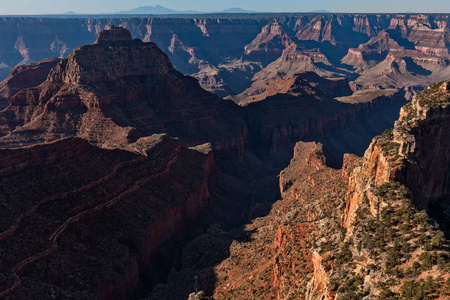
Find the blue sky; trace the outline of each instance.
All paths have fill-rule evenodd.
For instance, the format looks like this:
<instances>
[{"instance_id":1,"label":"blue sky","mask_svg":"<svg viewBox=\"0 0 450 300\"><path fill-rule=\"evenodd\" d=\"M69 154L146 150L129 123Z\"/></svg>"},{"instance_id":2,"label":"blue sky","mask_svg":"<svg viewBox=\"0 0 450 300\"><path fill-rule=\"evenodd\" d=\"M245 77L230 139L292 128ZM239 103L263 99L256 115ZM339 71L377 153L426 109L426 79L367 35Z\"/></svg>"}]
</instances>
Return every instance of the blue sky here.
<instances>
[{"instance_id":1,"label":"blue sky","mask_svg":"<svg viewBox=\"0 0 450 300\"><path fill-rule=\"evenodd\" d=\"M170 8L180 10L191 10L208 11L221 10L233 7L238 7L260 11L284 12L293 11L300 12L318 10L322 9L337 12L406 12L411 11L428 13L426 12L450 13L450 0L331 0L221 0L136 0L0 0L0 15L13 14L31 14L62 13L68 11L73 11L81 13L108 13L131 9L141 6L153 5L158 4Z\"/></svg>"}]
</instances>

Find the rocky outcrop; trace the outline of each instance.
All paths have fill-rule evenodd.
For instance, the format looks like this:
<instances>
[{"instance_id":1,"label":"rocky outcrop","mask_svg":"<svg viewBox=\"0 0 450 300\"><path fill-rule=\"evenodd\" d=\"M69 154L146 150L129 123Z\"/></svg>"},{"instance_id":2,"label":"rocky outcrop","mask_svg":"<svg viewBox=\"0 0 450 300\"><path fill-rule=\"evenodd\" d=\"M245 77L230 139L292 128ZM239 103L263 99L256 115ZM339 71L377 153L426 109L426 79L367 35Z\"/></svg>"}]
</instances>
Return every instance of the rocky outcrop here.
<instances>
[{"instance_id":1,"label":"rocky outcrop","mask_svg":"<svg viewBox=\"0 0 450 300\"><path fill-rule=\"evenodd\" d=\"M417 95L410 104L403 107L400 113L400 118L396 123L393 131L388 131L374 140L364 155L364 161L361 166L354 169L349 181L349 192L347 200L347 204L342 223L344 227L350 228L355 220L355 212L362 201L367 197L372 214L380 214L380 201L373 193L372 189L390 181L399 181L412 191L414 204L421 209L427 209L432 202L448 197L448 184L446 179L448 172L448 154L450 147L445 138L448 128L448 115L447 102L450 94L447 90L446 83L440 83L429 87L427 91Z\"/></svg>"},{"instance_id":2,"label":"rocky outcrop","mask_svg":"<svg viewBox=\"0 0 450 300\"><path fill-rule=\"evenodd\" d=\"M241 229L241 233L231 245L226 259L213 269L217 280L213 294L215 298L233 297L237 299L247 299L249 294L259 299L342 299L363 299L367 297L384 298L395 297L412 298L418 290L425 296L445 299L448 295L449 262L448 257L448 242L438 227L421 208L427 203L431 208L441 193L441 228L448 231L445 225L446 209L442 201L446 197L447 143L443 142L441 132L445 133L449 83L441 83L416 96L413 102L404 107L393 131L389 130L374 139L362 158L346 154L343 169L333 169L327 166L330 160L320 143L297 143L290 165L280 173L279 181L282 198L274 204L267 216L258 218ZM434 166L437 175L434 179L427 166ZM434 147L432 151L429 144L432 140Z\"/></svg>"},{"instance_id":3,"label":"rocky outcrop","mask_svg":"<svg viewBox=\"0 0 450 300\"><path fill-rule=\"evenodd\" d=\"M28 65L22 65L15 68L11 70L9 77L0 83L0 111L7 107L10 103L11 98L17 93L23 89L34 87L39 85L46 80L49 73L52 68L56 66L60 59L52 58L54 59L48 59L35 63Z\"/></svg>"},{"instance_id":4,"label":"rocky outcrop","mask_svg":"<svg viewBox=\"0 0 450 300\"><path fill-rule=\"evenodd\" d=\"M449 171L448 167L450 146L446 137L449 129L449 119L450 113L448 104L450 97L449 82L442 82L430 86L427 90L422 93L417 95L411 103L403 108L400 114L400 119L396 123L394 130L394 141L400 144L399 155L405 157L406 160L404 170L398 175L398 179L408 187L414 193L414 201L417 206L428 210L430 203L449 197L449 184L447 180Z\"/></svg>"},{"instance_id":5,"label":"rocky outcrop","mask_svg":"<svg viewBox=\"0 0 450 300\"><path fill-rule=\"evenodd\" d=\"M267 63L277 58L282 54L283 50L290 46L293 42L291 38L285 31L281 25L279 24L277 20L271 20L271 22L262 28L261 33L249 44L244 48L244 54L248 60L252 60L263 61L263 63Z\"/></svg>"},{"instance_id":6,"label":"rocky outcrop","mask_svg":"<svg viewBox=\"0 0 450 300\"><path fill-rule=\"evenodd\" d=\"M346 78L340 78L326 79L313 72L301 72L289 78L283 79L280 78L271 82L264 92L251 97L248 97L242 100L237 100L240 105L245 105L252 102L257 102L278 94L289 94L298 97L310 94L319 94L314 89L318 90L325 95L331 97L338 97L351 95L353 93L349 86L348 79ZM310 86L309 90L306 86ZM306 82L309 83L305 85Z\"/></svg>"},{"instance_id":7,"label":"rocky outcrop","mask_svg":"<svg viewBox=\"0 0 450 300\"><path fill-rule=\"evenodd\" d=\"M191 75L196 78L202 88L215 94L221 97L225 97L236 93L229 87L224 79L232 74L226 74L229 72L221 68L217 68L211 65L202 68L199 72Z\"/></svg>"},{"instance_id":8,"label":"rocky outcrop","mask_svg":"<svg viewBox=\"0 0 450 300\"><path fill-rule=\"evenodd\" d=\"M349 179L348 192L346 206L342 221L342 226L351 230L356 219L356 212L360 204L367 198L369 200L371 213L375 215L379 214L381 210L379 200L373 193L372 188L377 187L383 184L396 179L396 172L398 172L398 163L394 163L391 159L392 155L387 154L383 149L386 143L391 143L389 140L390 136L388 132L383 137L371 143L365 154L361 165L354 168ZM391 147L395 147L394 141ZM344 169L348 168L346 165Z\"/></svg>"},{"instance_id":9,"label":"rocky outcrop","mask_svg":"<svg viewBox=\"0 0 450 300\"><path fill-rule=\"evenodd\" d=\"M327 272L321 261L323 260L321 256L318 252L314 252L312 256L312 262L314 267L314 271L313 278L308 284L308 289L305 296L305 300L309 300L322 299L331 300L335 298L335 293L331 291L328 291L329 285L329 280Z\"/></svg>"},{"instance_id":10,"label":"rocky outcrop","mask_svg":"<svg viewBox=\"0 0 450 300\"><path fill-rule=\"evenodd\" d=\"M381 31L377 36L371 39L365 44L361 44L358 48L353 48L349 49L348 54L341 61L346 64L351 65L358 71L362 71L371 67L383 60L388 52L399 52L403 51L406 47L401 47L396 41L392 39L387 31Z\"/></svg>"},{"instance_id":11,"label":"rocky outcrop","mask_svg":"<svg viewBox=\"0 0 450 300\"><path fill-rule=\"evenodd\" d=\"M195 79L184 76L173 68L167 56L153 43L146 43L136 39L132 40L130 33L126 29L113 26L111 30L102 32L94 44L77 48L68 58L62 60L50 73L46 81L37 87L24 89L12 97L10 107L0 115L4 135L2 145L23 145L52 140L68 136L76 136L84 138L97 145L108 148L123 147L143 136L164 132L179 137L190 145L196 145L208 141L213 143L217 151L226 150L237 154L242 153L247 137L245 124L240 118L238 110L232 103L224 101L200 88Z\"/></svg>"},{"instance_id":12,"label":"rocky outcrop","mask_svg":"<svg viewBox=\"0 0 450 300\"><path fill-rule=\"evenodd\" d=\"M325 55L316 49L311 50L296 44L291 44L284 49L280 57L255 74L252 79L251 86L237 97L237 103L241 97L246 100L252 96L264 92L271 82L278 79L286 79L300 73L315 73L323 77L332 78L337 78L347 75L345 71L334 68Z\"/></svg>"}]
</instances>

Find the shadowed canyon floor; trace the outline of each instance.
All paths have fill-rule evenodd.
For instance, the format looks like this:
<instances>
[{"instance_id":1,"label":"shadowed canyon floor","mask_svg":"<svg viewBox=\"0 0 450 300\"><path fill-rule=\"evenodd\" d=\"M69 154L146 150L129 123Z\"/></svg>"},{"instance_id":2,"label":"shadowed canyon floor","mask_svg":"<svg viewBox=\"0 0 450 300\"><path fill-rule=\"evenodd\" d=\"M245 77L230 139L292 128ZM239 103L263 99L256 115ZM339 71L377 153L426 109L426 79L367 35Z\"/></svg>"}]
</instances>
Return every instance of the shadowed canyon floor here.
<instances>
[{"instance_id":1,"label":"shadowed canyon floor","mask_svg":"<svg viewBox=\"0 0 450 300\"><path fill-rule=\"evenodd\" d=\"M406 101L397 89L352 91L347 79L325 79L312 72L298 72L270 83L262 94L240 99L238 105L202 89L198 81L175 70L167 55L152 42L133 39L130 31L114 25L108 30L101 31L93 44L75 48L67 58L41 62L16 68L0 86L1 97L8 105L0 114L0 200L2 221L0 225L0 298L13 299L118 299L187 299L191 292L201 289L216 299L264 299L306 296L310 299L333 299L337 295L356 298L363 294L375 297L382 292L401 294L405 282L430 275L439 279L433 294L441 293L448 275L448 245L427 216L408 206L407 216L413 221L395 225L401 233L403 225L412 230L411 239L420 241L408 259L403 248L393 264L405 276L392 284L384 280L388 276L387 254L397 250L398 232L374 246L366 244L372 233L358 222L360 214L375 228L381 208L390 208L385 214L393 214L410 200L420 209L445 204L448 183L431 175L433 170L447 158L448 146L445 137L448 91L439 84L402 109L394 131L377 138L371 143L373 137L393 125ZM280 45L288 46L292 39L284 33L278 21L270 21L256 41L263 43L268 36L281 35ZM284 52L254 44L245 48L248 56ZM424 267L417 274L407 273L407 266L417 261ZM353 283L364 280L364 289L351 292ZM371 262L379 268L361 278L370 267ZM434 150L433 155L417 150L423 147ZM368 148L363 159L345 153L362 154ZM445 178L448 170L443 168L438 177ZM360 257L365 263L353 262L351 257ZM435 216L444 225L445 217ZM409 184L420 182L421 189ZM401 188L394 180L407 186Z\"/></svg>"}]
</instances>

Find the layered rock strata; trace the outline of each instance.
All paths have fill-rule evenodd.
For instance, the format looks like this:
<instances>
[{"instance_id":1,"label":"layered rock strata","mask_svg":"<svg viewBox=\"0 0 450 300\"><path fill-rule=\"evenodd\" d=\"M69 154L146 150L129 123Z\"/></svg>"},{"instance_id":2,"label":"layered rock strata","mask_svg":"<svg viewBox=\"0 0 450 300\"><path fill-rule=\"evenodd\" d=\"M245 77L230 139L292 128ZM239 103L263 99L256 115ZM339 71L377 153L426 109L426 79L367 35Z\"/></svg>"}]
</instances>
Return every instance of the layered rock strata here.
<instances>
[{"instance_id":1,"label":"layered rock strata","mask_svg":"<svg viewBox=\"0 0 450 300\"><path fill-rule=\"evenodd\" d=\"M239 153L243 151L245 141L247 134L245 124L241 119L235 106L203 90L193 78L185 76L174 69L167 56L153 43L146 43L136 39L132 40L130 32L121 27L113 27L108 31L102 31L94 44L77 48L68 58L62 60L49 74L47 80L38 86L23 89L12 97L10 106L0 114L2 137L0 142L3 146L22 145L49 141L68 136L76 136L84 138L97 145L108 148L123 147L141 137L157 133L168 133L172 136L177 136L190 145L212 142L217 151L224 149Z\"/></svg>"},{"instance_id":2,"label":"layered rock strata","mask_svg":"<svg viewBox=\"0 0 450 300\"><path fill-rule=\"evenodd\" d=\"M170 235L182 231L209 202L208 179L214 167L214 161L209 147L185 148L180 142L165 135L155 135L140 139L129 147L129 151L100 149L79 138L68 138L49 143L24 148L0 150L1 159L2 192L0 201L3 208L0 238L0 261L2 277L0 284L0 297L6 299L38 299L44 297L68 299L127 299L138 292L145 276L152 252Z\"/></svg>"},{"instance_id":3,"label":"layered rock strata","mask_svg":"<svg viewBox=\"0 0 450 300\"><path fill-rule=\"evenodd\" d=\"M372 113L380 111L387 107L396 112L405 103L402 95L396 90L357 92L350 96L333 98L333 94L346 93L349 89L345 80L316 80L317 76L310 76L310 73L304 73L285 80L281 79L273 82L265 93L252 98L254 102L249 103L245 108L247 121L252 137L252 142L261 145L263 149L269 149L269 152L274 153L295 141L311 139L323 139L335 132L345 128L351 124L355 124L365 117L371 117Z\"/></svg>"},{"instance_id":4,"label":"layered rock strata","mask_svg":"<svg viewBox=\"0 0 450 300\"><path fill-rule=\"evenodd\" d=\"M60 60L55 58L51 59L48 59L35 63L28 65L21 65L11 70L9 77L0 83L0 102L1 104L0 109L2 110L7 107L10 103L12 97L17 93L23 89L37 86L46 80L48 75L53 67L55 67Z\"/></svg>"},{"instance_id":5,"label":"layered rock strata","mask_svg":"<svg viewBox=\"0 0 450 300\"><path fill-rule=\"evenodd\" d=\"M112 25L128 27L134 37L154 42L167 54L178 70L186 74L193 74L209 91L217 91L222 96L240 94L247 90L247 95L263 92L271 80L281 78L305 71L313 71L322 76L333 77L349 76L352 80L361 77L353 87L360 89L387 87L404 89L409 98L433 82L448 79L449 54L448 15L402 14L382 14L378 15L356 14L296 14L276 15L261 14L250 17L243 15L230 17L219 15L172 18L129 18L120 16L96 18L6 18L0 19L0 79L6 78L15 66L53 57L67 57L76 47L94 42L98 33ZM392 54L399 55L409 72L395 72L396 65L386 65L385 59ZM386 77L378 76L381 68L390 74ZM211 68L219 74L215 79L211 78Z\"/></svg>"},{"instance_id":6,"label":"layered rock strata","mask_svg":"<svg viewBox=\"0 0 450 300\"><path fill-rule=\"evenodd\" d=\"M229 257L213 270L218 278L213 295L220 299L231 295L237 299L246 299L249 294L259 299L284 298L307 299L390 299L394 298L407 299L420 295L434 299L448 299L450 279L450 257L448 251L448 227L446 211L447 188L448 146L444 138L447 127L449 93L448 82L431 85L426 91L417 95L411 103L403 107L400 117L394 128L375 138L362 158L345 154L343 169L334 169L327 167L328 160L320 143L297 143L290 166L280 174L281 200L274 204L269 214L242 228L242 232L231 245ZM433 209L438 203L441 210L439 215Z\"/></svg>"}]
</instances>

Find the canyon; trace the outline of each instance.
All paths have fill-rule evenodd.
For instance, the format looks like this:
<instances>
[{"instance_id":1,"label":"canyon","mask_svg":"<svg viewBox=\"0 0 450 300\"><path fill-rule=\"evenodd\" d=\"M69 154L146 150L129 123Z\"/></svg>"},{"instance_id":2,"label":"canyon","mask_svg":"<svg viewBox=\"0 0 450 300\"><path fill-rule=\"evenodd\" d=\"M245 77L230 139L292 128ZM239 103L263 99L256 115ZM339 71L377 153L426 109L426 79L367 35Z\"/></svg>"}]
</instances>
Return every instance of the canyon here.
<instances>
[{"instance_id":1,"label":"canyon","mask_svg":"<svg viewBox=\"0 0 450 300\"><path fill-rule=\"evenodd\" d=\"M447 23L444 16L423 17L416 23L392 16L309 15L300 18L207 20L189 19L72 19L48 35L49 23L60 24L60 19L17 18L19 24L44 35L34 41L41 43L51 36L53 50L32 50L23 34L15 43L24 64L38 58L46 60L15 67L0 85L0 148L1 205L0 252L0 298L11 299L117 299L187 299L192 291L218 299L298 299L353 299L383 295L407 295L409 285L423 286L425 277L435 289L427 294L445 296L445 284L449 285L448 228L448 144L447 139L449 82L439 83L416 95L424 86L381 85L368 87L362 81L372 61L358 62L354 71L327 63L331 50L354 62L353 53L371 52L374 46L389 58L401 46L389 37L400 38L388 30L405 30L403 39L418 38L425 22L432 28L429 37L442 41ZM424 55L445 57L447 44L421 41L408 58L395 62L401 71L417 63L417 50ZM374 246L377 226L385 231L390 223L395 230ZM202 77L219 66L223 67L224 77ZM242 35L244 53L239 42L227 48L234 35ZM211 91L228 90L226 100L202 88L206 86ZM281 76L278 67L284 68L287 59L290 71ZM420 77L423 83L445 74L445 70L438 76ZM69 43L63 32L72 32L74 40ZM420 261L421 268L408 271L408 267ZM410 240L399 239L409 228ZM335 31L353 26L350 33ZM47 59L49 54L58 52L57 59ZM311 41L304 48L297 41ZM11 18L3 18L1 27L6 25ZM14 41L14 26L8 32ZM384 131L397 121L393 131ZM418 209L425 209L435 221ZM228 78L240 84L239 90ZM396 252L395 262L388 259ZM221 59L231 59L226 66Z\"/></svg>"},{"instance_id":2,"label":"canyon","mask_svg":"<svg viewBox=\"0 0 450 300\"><path fill-rule=\"evenodd\" d=\"M0 49L0 79L6 78L11 70L16 66L55 57L64 59L76 47L94 42L99 32L113 25L127 27L134 38L154 42L167 54L177 70L185 74L194 76L204 88L222 97L243 98L264 92L270 82L279 78L285 79L302 72L311 71L328 78L349 77L353 90L399 88L409 101L412 96L432 83L449 79L449 15L403 14L310 14L199 15L172 17L152 17L106 16L101 18L77 16L73 18L17 17L1 17L0 22L0 35L2 42Z\"/></svg>"},{"instance_id":3,"label":"canyon","mask_svg":"<svg viewBox=\"0 0 450 300\"><path fill-rule=\"evenodd\" d=\"M413 101L402 108L400 117L393 128L374 138L363 157L345 154L342 168L333 168L329 155L323 144L314 142L300 142L296 144L293 157L288 167L281 172L279 178L281 199L275 203L268 214L255 219L227 238L233 239L227 258L211 268L217 279L212 289L204 278L204 288L216 299L450 299L450 265L448 251L448 210L447 181L449 148L446 137L450 90L448 81L435 84L416 96ZM201 238L213 244L218 233L210 232ZM171 289L174 282L168 282ZM439 209L429 209L434 206Z\"/></svg>"}]
</instances>

